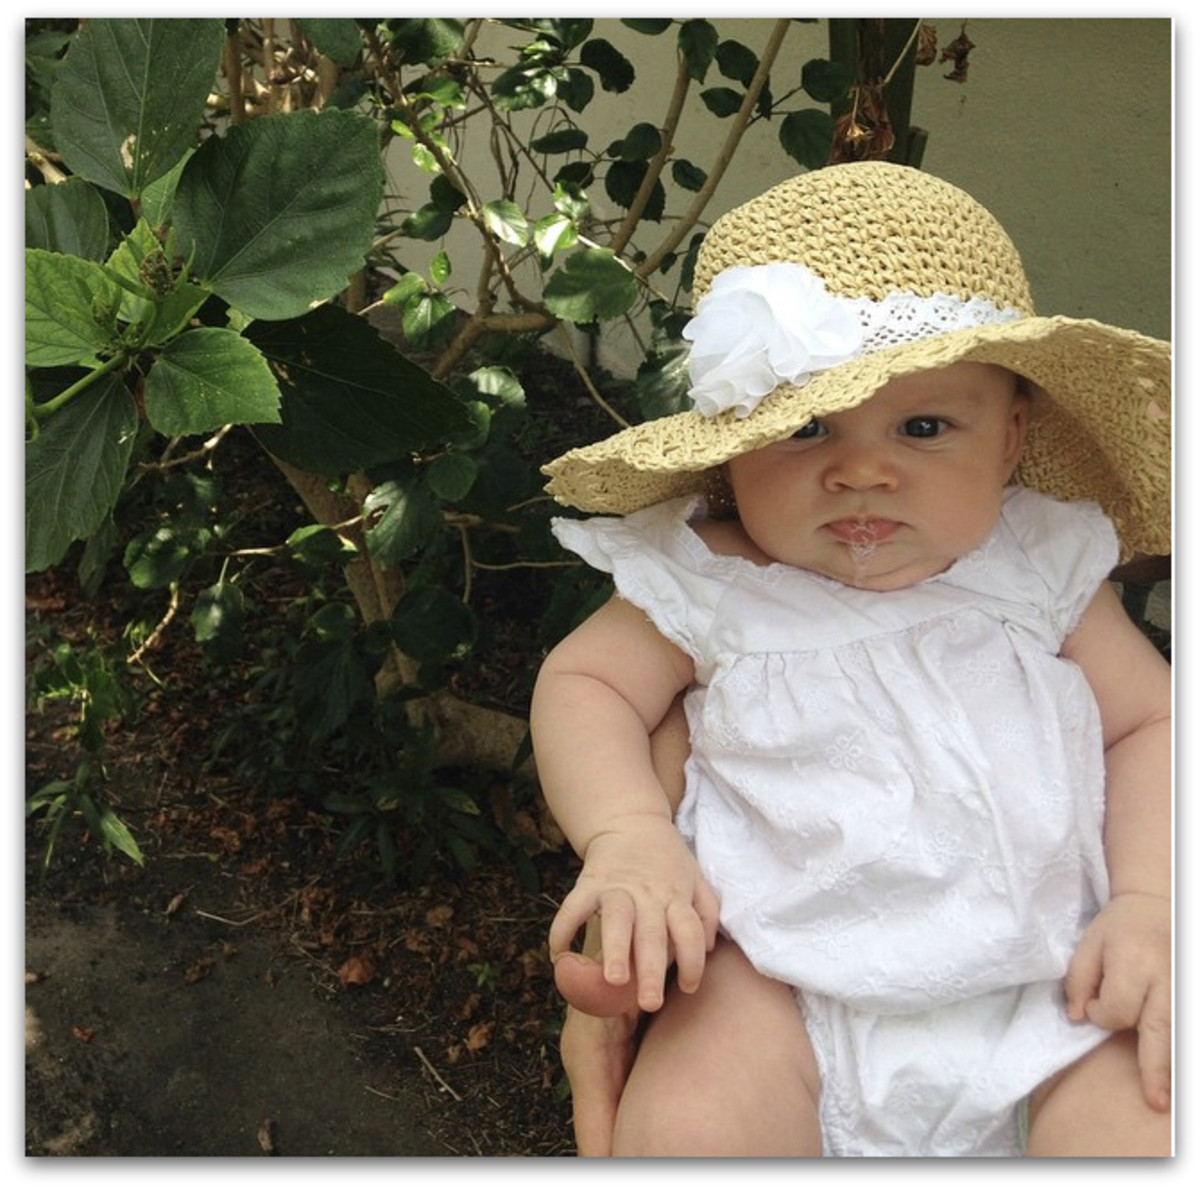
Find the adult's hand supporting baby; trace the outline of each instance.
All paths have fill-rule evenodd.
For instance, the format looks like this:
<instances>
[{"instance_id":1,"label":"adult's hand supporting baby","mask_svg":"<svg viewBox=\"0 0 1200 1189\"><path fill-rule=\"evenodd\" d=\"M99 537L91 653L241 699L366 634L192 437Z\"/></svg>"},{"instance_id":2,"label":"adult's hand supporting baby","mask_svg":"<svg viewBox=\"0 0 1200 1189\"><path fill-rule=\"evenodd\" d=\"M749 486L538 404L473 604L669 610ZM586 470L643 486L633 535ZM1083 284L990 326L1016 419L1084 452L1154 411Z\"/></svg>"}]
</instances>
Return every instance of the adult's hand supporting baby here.
<instances>
[{"instance_id":1,"label":"adult's hand supporting baby","mask_svg":"<svg viewBox=\"0 0 1200 1189\"><path fill-rule=\"evenodd\" d=\"M1169 899L1152 893L1126 892L1114 896L1085 931L1068 967L1065 984L1068 1016L1076 1020L1086 1019L1109 1031L1138 1030L1138 1062L1145 1099L1154 1110L1167 1111L1171 1101L1171 907Z\"/></svg>"}]
</instances>

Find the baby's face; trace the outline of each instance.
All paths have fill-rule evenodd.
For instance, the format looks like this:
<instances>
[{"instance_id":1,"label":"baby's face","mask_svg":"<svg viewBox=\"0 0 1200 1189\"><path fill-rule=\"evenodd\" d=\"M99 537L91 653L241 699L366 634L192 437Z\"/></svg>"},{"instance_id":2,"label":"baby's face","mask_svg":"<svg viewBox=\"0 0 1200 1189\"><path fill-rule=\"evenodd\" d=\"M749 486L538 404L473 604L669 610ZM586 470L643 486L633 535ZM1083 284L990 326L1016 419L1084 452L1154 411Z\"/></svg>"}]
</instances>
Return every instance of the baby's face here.
<instances>
[{"instance_id":1,"label":"baby's face","mask_svg":"<svg viewBox=\"0 0 1200 1189\"><path fill-rule=\"evenodd\" d=\"M1028 398L1018 393L1014 374L993 364L958 363L948 367L893 379L862 405L809 424L789 439L731 460L727 468L742 527L755 545L771 558L862 588L882 591L902 588L931 577L986 540L998 517L1003 489L1018 461L1028 425Z\"/></svg>"}]
</instances>

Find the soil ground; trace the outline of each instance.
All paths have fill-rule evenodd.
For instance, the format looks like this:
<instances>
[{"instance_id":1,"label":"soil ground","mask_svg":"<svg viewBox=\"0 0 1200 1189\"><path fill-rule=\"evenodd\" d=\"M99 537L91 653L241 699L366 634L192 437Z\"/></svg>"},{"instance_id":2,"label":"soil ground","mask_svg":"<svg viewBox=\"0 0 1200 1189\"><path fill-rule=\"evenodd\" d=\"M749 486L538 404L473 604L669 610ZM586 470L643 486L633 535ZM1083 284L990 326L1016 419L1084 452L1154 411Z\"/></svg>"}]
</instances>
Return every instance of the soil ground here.
<instances>
[{"instance_id":1,"label":"soil ground","mask_svg":"<svg viewBox=\"0 0 1200 1189\"><path fill-rule=\"evenodd\" d=\"M562 1011L546 956L545 936L555 905L570 883L573 861L536 805L529 784L499 774L483 800L529 835L525 868L486 850L470 872L441 857L415 882L386 883L370 844L340 854L346 828L298 790L268 789L240 772L232 748L215 757L214 736L238 714L256 730L250 669L271 670L256 639L223 675L203 665L184 607L150 661L166 682L139 675L141 710L106 736L104 793L146 851L144 867L103 850L76 819L67 825L44 872L45 828L38 818L25 823L24 941L26 974L25 1149L26 1156L206 1156L539 1157L573 1155L569 1102L556 1048ZM131 608L118 586L83 599L71 567L29 577L25 590L27 672L47 640L106 641L120 652ZM81 757L70 705L54 702L27 710L24 743L25 795L53 780L70 780ZM461 676L519 713L535 663L528 637L512 643L493 634L492 671ZM286 575L267 570L257 580L258 631L294 632L295 623L262 624L287 607ZM242 506L268 508L290 500L277 490L237 493ZM249 769L258 738L243 732L239 746ZM400 825L395 840L402 856L409 841Z\"/></svg>"}]
</instances>

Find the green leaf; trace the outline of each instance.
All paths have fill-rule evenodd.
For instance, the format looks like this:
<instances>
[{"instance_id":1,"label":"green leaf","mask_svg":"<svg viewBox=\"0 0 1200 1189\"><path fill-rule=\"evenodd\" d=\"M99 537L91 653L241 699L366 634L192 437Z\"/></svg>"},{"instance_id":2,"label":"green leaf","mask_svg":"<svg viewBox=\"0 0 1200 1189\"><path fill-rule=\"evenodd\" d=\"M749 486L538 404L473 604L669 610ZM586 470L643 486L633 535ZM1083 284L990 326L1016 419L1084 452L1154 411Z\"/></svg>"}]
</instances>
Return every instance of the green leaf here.
<instances>
[{"instance_id":1,"label":"green leaf","mask_svg":"<svg viewBox=\"0 0 1200 1189\"><path fill-rule=\"evenodd\" d=\"M690 77L699 82L703 82L716 54L719 38L715 27L705 19L691 19L683 22L680 28L678 40L679 49L688 67Z\"/></svg>"},{"instance_id":2,"label":"green leaf","mask_svg":"<svg viewBox=\"0 0 1200 1189\"><path fill-rule=\"evenodd\" d=\"M671 18L649 19L622 18L620 23L639 33L650 35L656 35L665 31L672 23Z\"/></svg>"},{"instance_id":3,"label":"green leaf","mask_svg":"<svg viewBox=\"0 0 1200 1189\"><path fill-rule=\"evenodd\" d=\"M620 143L618 154L623 161L646 161L658 153L662 146L661 135L658 128L647 122L641 122L634 125Z\"/></svg>"},{"instance_id":4,"label":"green leaf","mask_svg":"<svg viewBox=\"0 0 1200 1189\"><path fill-rule=\"evenodd\" d=\"M38 437L25 446L26 572L36 572L57 564L73 541L87 538L100 529L115 505L125 477L138 428L138 414L131 395L117 377L110 377L95 389L81 394L46 421Z\"/></svg>"},{"instance_id":5,"label":"green leaf","mask_svg":"<svg viewBox=\"0 0 1200 1189\"><path fill-rule=\"evenodd\" d=\"M308 742L320 742L346 723L357 706L369 702L372 694L371 675L351 641L335 640L305 641L297 657L294 695L297 705L300 729Z\"/></svg>"},{"instance_id":6,"label":"green leaf","mask_svg":"<svg viewBox=\"0 0 1200 1189\"><path fill-rule=\"evenodd\" d=\"M557 79L556 95L572 112L581 113L588 105L595 95L595 84L590 74L576 67L568 67L565 79Z\"/></svg>"},{"instance_id":7,"label":"green leaf","mask_svg":"<svg viewBox=\"0 0 1200 1189\"><path fill-rule=\"evenodd\" d=\"M596 319L615 318L627 312L639 298L639 287L637 281L608 248L588 248L567 257L563 266L551 275L546 284L543 296L546 307L556 316L575 323L586 324Z\"/></svg>"},{"instance_id":8,"label":"green leaf","mask_svg":"<svg viewBox=\"0 0 1200 1189\"><path fill-rule=\"evenodd\" d=\"M454 595L441 587L426 586L411 590L400 599L392 615L393 635L397 645L405 654L419 661L431 661L465 656L474 644L478 633L478 622L472 610Z\"/></svg>"},{"instance_id":9,"label":"green leaf","mask_svg":"<svg viewBox=\"0 0 1200 1189\"><path fill-rule=\"evenodd\" d=\"M578 230L576 224L569 218L564 215L556 213L545 217L535 224L533 230L533 240L544 265L548 265L556 253L573 247L578 239Z\"/></svg>"},{"instance_id":10,"label":"green leaf","mask_svg":"<svg viewBox=\"0 0 1200 1189\"><path fill-rule=\"evenodd\" d=\"M245 600L241 588L232 583L221 581L199 592L191 615L194 637L212 657L222 660L234 660L240 654L243 637Z\"/></svg>"},{"instance_id":11,"label":"green leaf","mask_svg":"<svg viewBox=\"0 0 1200 1189\"><path fill-rule=\"evenodd\" d=\"M339 65L346 67L354 65L362 48L362 40L357 23L352 18L296 18L300 29L319 51Z\"/></svg>"},{"instance_id":12,"label":"green leaf","mask_svg":"<svg viewBox=\"0 0 1200 1189\"><path fill-rule=\"evenodd\" d=\"M105 805L99 809L99 820L91 826L99 836L106 851L115 848L139 865L144 865L144 858L136 841L128 828L111 807Z\"/></svg>"},{"instance_id":13,"label":"green leaf","mask_svg":"<svg viewBox=\"0 0 1200 1189\"><path fill-rule=\"evenodd\" d=\"M144 394L147 421L162 434L173 436L208 433L227 424L279 423L279 387L264 356L252 344L236 332L225 328L199 328L188 331L167 344L147 373Z\"/></svg>"},{"instance_id":14,"label":"green leaf","mask_svg":"<svg viewBox=\"0 0 1200 1189\"><path fill-rule=\"evenodd\" d=\"M398 566L426 546L441 528L441 512L439 504L421 484L411 477L405 480L389 480L374 488L363 503L364 512L371 517L379 516L365 535L371 557L385 566Z\"/></svg>"},{"instance_id":15,"label":"green leaf","mask_svg":"<svg viewBox=\"0 0 1200 1189\"><path fill-rule=\"evenodd\" d=\"M588 135L582 129L572 127L560 129L530 141L529 148L535 152L549 154L563 153L585 149L588 143Z\"/></svg>"},{"instance_id":16,"label":"green leaf","mask_svg":"<svg viewBox=\"0 0 1200 1189\"><path fill-rule=\"evenodd\" d=\"M418 272L409 272L403 274L381 297L385 305L402 309L419 296L428 291L426 282Z\"/></svg>"},{"instance_id":17,"label":"green leaf","mask_svg":"<svg viewBox=\"0 0 1200 1189\"><path fill-rule=\"evenodd\" d=\"M616 93L622 93L630 87L635 79L635 72L631 62L604 38L595 38L584 43L580 51L580 61L582 65L596 72L605 91Z\"/></svg>"},{"instance_id":18,"label":"green leaf","mask_svg":"<svg viewBox=\"0 0 1200 1189\"><path fill-rule=\"evenodd\" d=\"M742 43L732 40L726 40L719 43L716 50L716 60L722 75L738 82L748 88L759 66L759 58L755 53Z\"/></svg>"},{"instance_id":19,"label":"green leaf","mask_svg":"<svg viewBox=\"0 0 1200 1189\"><path fill-rule=\"evenodd\" d=\"M156 529L140 534L131 540L125 551L123 561L133 586L141 590L162 589L180 578L196 551L197 539L192 531L177 528L170 524L163 524Z\"/></svg>"},{"instance_id":20,"label":"green leaf","mask_svg":"<svg viewBox=\"0 0 1200 1189\"><path fill-rule=\"evenodd\" d=\"M315 302L342 291L350 274L361 268L372 241L384 181L377 132L372 119L352 112L307 110L261 117L205 142L184 168L174 202L174 218L183 254L196 251L192 270L222 298L253 318L284 319L302 314Z\"/></svg>"},{"instance_id":21,"label":"green leaf","mask_svg":"<svg viewBox=\"0 0 1200 1189\"><path fill-rule=\"evenodd\" d=\"M444 250L439 250L431 260L429 269L430 277L435 283L440 285L449 280L452 274L452 265L448 253Z\"/></svg>"},{"instance_id":22,"label":"green leaf","mask_svg":"<svg viewBox=\"0 0 1200 1189\"><path fill-rule=\"evenodd\" d=\"M435 65L456 52L462 44L464 35L464 24L461 20L422 18L395 19L388 22L393 52L405 62Z\"/></svg>"},{"instance_id":23,"label":"green leaf","mask_svg":"<svg viewBox=\"0 0 1200 1189\"><path fill-rule=\"evenodd\" d=\"M439 456L430 463L427 472L427 480L431 491L439 499L452 503L462 500L469 492L475 481L479 468L471 456L466 454L449 453Z\"/></svg>"},{"instance_id":24,"label":"green leaf","mask_svg":"<svg viewBox=\"0 0 1200 1189\"><path fill-rule=\"evenodd\" d=\"M611 162L606 173L604 184L606 194L615 202L627 209L631 207L648 169L647 163L643 161L618 161ZM661 220L665 209L665 190L660 180L656 180L642 213L642 218L653 221Z\"/></svg>"},{"instance_id":25,"label":"green leaf","mask_svg":"<svg viewBox=\"0 0 1200 1189\"><path fill-rule=\"evenodd\" d=\"M489 366L478 369L470 374L469 379L476 392L490 399L492 403L504 407L525 407L525 391L518 377L509 368L502 366Z\"/></svg>"},{"instance_id":26,"label":"green leaf","mask_svg":"<svg viewBox=\"0 0 1200 1189\"><path fill-rule=\"evenodd\" d=\"M148 183L165 174L196 141L198 125L214 82L225 41L224 21L217 19L99 19L86 21L73 43L53 83L51 117L56 146L72 172L102 187L134 198Z\"/></svg>"},{"instance_id":27,"label":"green leaf","mask_svg":"<svg viewBox=\"0 0 1200 1189\"><path fill-rule=\"evenodd\" d=\"M742 94L728 87L708 88L701 92L700 97L707 109L719 118L724 118L734 115L740 109L743 98Z\"/></svg>"},{"instance_id":28,"label":"green leaf","mask_svg":"<svg viewBox=\"0 0 1200 1189\"><path fill-rule=\"evenodd\" d=\"M101 264L39 249L27 249L25 255L25 363L31 367L48 367L79 362L92 357L111 343L117 331L117 313L121 304L122 288Z\"/></svg>"},{"instance_id":29,"label":"green leaf","mask_svg":"<svg viewBox=\"0 0 1200 1189\"><path fill-rule=\"evenodd\" d=\"M355 557L357 551L352 544L325 525L313 524L301 527L290 534L285 543L301 563L318 568L333 563L344 565Z\"/></svg>"},{"instance_id":30,"label":"green leaf","mask_svg":"<svg viewBox=\"0 0 1200 1189\"><path fill-rule=\"evenodd\" d=\"M402 329L409 340L417 347L434 347L448 340L454 329L457 307L441 293L428 293L419 295L405 307L401 319Z\"/></svg>"},{"instance_id":31,"label":"green leaf","mask_svg":"<svg viewBox=\"0 0 1200 1189\"><path fill-rule=\"evenodd\" d=\"M364 319L332 306L319 307L303 318L281 323L253 322L244 333L269 361L281 389L280 426L256 425L253 432L268 451L301 468L327 474L358 470L442 443L471 424L467 414L451 390L432 378L426 371L400 354Z\"/></svg>"},{"instance_id":32,"label":"green leaf","mask_svg":"<svg viewBox=\"0 0 1200 1189\"><path fill-rule=\"evenodd\" d=\"M524 212L513 202L506 200L497 200L483 204L482 215L486 226L499 240L519 246L524 246L528 242L530 235L530 227Z\"/></svg>"},{"instance_id":33,"label":"green leaf","mask_svg":"<svg viewBox=\"0 0 1200 1189\"><path fill-rule=\"evenodd\" d=\"M543 67L515 66L502 72L492 83L492 98L498 109L506 112L526 110L542 106L555 95L558 81L554 72Z\"/></svg>"},{"instance_id":34,"label":"green leaf","mask_svg":"<svg viewBox=\"0 0 1200 1189\"><path fill-rule=\"evenodd\" d=\"M683 159L677 159L672 164L672 177L676 185L689 191L696 192L702 189L707 179L707 172L688 161Z\"/></svg>"},{"instance_id":35,"label":"green leaf","mask_svg":"<svg viewBox=\"0 0 1200 1189\"><path fill-rule=\"evenodd\" d=\"M108 253L109 231L107 207L99 191L83 178L72 177L59 184L37 186L25 193L25 248L38 248L95 261L102 261Z\"/></svg>"},{"instance_id":36,"label":"green leaf","mask_svg":"<svg viewBox=\"0 0 1200 1189\"><path fill-rule=\"evenodd\" d=\"M811 98L820 103L834 103L846 96L855 79L852 72L839 62L821 59L812 59L803 65L801 77L801 87Z\"/></svg>"},{"instance_id":37,"label":"green leaf","mask_svg":"<svg viewBox=\"0 0 1200 1189\"><path fill-rule=\"evenodd\" d=\"M403 221L399 229L401 234L407 237L427 241L435 241L443 237L449 230L453 222L453 213L432 203L428 203L417 209Z\"/></svg>"},{"instance_id":38,"label":"green leaf","mask_svg":"<svg viewBox=\"0 0 1200 1189\"><path fill-rule=\"evenodd\" d=\"M779 130L779 142L789 156L809 169L820 168L827 163L832 146L833 132L833 120L829 113L815 109L807 109L788 114L781 123Z\"/></svg>"}]
</instances>

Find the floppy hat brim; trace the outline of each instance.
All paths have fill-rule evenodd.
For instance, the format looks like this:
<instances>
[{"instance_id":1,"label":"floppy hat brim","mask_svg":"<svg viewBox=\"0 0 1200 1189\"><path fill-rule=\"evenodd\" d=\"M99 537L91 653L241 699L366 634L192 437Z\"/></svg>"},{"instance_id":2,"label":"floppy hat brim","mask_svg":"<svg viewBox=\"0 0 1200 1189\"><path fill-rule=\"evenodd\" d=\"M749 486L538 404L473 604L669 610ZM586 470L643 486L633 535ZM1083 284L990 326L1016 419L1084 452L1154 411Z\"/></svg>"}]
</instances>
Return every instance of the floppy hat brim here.
<instances>
[{"instance_id":1,"label":"floppy hat brim","mask_svg":"<svg viewBox=\"0 0 1200 1189\"><path fill-rule=\"evenodd\" d=\"M1000 364L1027 378L1037 387L1029 439L1013 481L1059 498L1095 500L1114 521L1122 543L1123 556L1170 553L1171 442L1170 431L1171 360L1169 343L1091 320L1032 316L1013 322L969 328L874 352L812 376L802 387L783 382L745 418L728 411L709 418L694 410L635 425L599 442L569 451L543 468L550 481L545 489L560 503L587 512L624 514L669 498L704 490L712 471L734 457L787 438L809 420L856 407L893 378L962 361Z\"/></svg>"}]
</instances>

